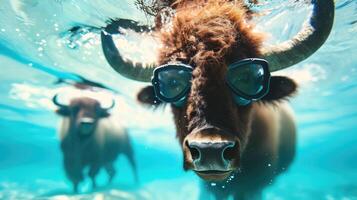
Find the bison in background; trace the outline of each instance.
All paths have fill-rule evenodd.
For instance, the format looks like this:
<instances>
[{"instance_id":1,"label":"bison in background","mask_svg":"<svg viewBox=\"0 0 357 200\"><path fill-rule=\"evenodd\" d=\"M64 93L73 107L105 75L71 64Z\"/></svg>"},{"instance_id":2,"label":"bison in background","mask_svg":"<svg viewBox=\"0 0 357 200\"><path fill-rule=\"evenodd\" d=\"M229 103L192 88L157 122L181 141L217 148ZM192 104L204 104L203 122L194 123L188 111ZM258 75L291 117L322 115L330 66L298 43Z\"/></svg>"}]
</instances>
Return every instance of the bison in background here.
<instances>
[{"instance_id":1,"label":"bison in background","mask_svg":"<svg viewBox=\"0 0 357 200\"><path fill-rule=\"evenodd\" d=\"M288 77L278 76L271 76L270 72L278 71L296 64L309 57L323 45L331 31L334 19L334 0L312 0L313 8L310 19L295 37L275 46L264 46L264 34L255 31L250 19L254 17L243 3L245 1L215 0L157 0L157 9L150 9L156 11L155 27L149 28L130 20L120 19L111 22L101 33L103 52L109 64L120 74L134 80L153 83L139 92L137 99L145 105L158 106L169 103L172 109L178 138L182 147L185 170L192 170L205 181L206 188L212 192L217 199L225 199L232 195L236 199L261 199L263 188L272 183L275 177L288 168L295 156L296 140L296 132L295 121L290 108L284 101L296 92L297 84ZM137 32L143 32L142 37L155 36L160 42L156 63L135 61L123 56L116 45L121 45L113 39L112 34L126 34L122 29L131 29ZM217 187L207 187L213 181ZM169 16L164 21L162 16ZM144 4L143 10L147 11Z\"/></svg>"},{"instance_id":2,"label":"bison in background","mask_svg":"<svg viewBox=\"0 0 357 200\"><path fill-rule=\"evenodd\" d=\"M88 174L91 179L93 188L96 188L96 177L102 166L108 174L110 183L116 174L116 170L114 167L114 163L119 154L124 154L127 158L132 166L135 178L137 182L137 171L132 148L127 130L121 126L111 118L109 111L115 104L114 99L111 106L107 108L103 108L98 100L88 97L79 97L71 99L69 105L64 105L58 101L58 95L53 96L53 102L59 109L55 112L62 117L62 122L59 130L60 146L63 153L63 159L64 169L67 176L73 184L73 188L74 192L78 192L78 184L84 179L83 170L86 166L90 168Z\"/></svg>"}]
</instances>

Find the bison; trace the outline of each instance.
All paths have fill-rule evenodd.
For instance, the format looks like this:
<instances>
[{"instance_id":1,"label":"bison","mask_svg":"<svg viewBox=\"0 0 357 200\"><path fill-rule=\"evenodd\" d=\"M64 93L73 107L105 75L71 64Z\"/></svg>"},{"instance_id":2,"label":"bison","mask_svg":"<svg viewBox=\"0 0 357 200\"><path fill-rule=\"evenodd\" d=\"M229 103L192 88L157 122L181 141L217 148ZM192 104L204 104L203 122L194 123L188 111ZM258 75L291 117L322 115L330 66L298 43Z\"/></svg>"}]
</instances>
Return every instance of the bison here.
<instances>
[{"instance_id":1,"label":"bison","mask_svg":"<svg viewBox=\"0 0 357 200\"><path fill-rule=\"evenodd\" d=\"M136 164L134 158L133 150L130 141L127 130L111 119L109 111L115 104L114 99L111 106L107 108L102 107L98 100L88 97L77 97L71 99L69 105L64 105L58 101L58 95L55 95L52 100L55 105L59 107L56 113L63 117L59 132L60 141L60 145L63 155L63 162L65 171L67 176L73 184L73 191L78 193L78 185L83 179L83 168L89 167L88 175L91 179L93 188L97 187L95 177L103 166L109 177L108 183L111 182L116 173L114 162L117 158L119 154L124 154L128 159L133 168L135 179L137 179Z\"/></svg>"},{"instance_id":2,"label":"bison","mask_svg":"<svg viewBox=\"0 0 357 200\"><path fill-rule=\"evenodd\" d=\"M281 70L296 64L309 57L323 45L331 30L334 18L334 0L312 0L313 8L310 19L304 25L301 31L292 39L275 46L264 45L264 34L256 31L250 19L254 16L241 1L217 0L182 0L172 1L168 0L155 5L161 6L157 13L155 27L149 28L130 20L121 19L114 21L102 30L101 35L103 52L108 62L119 74L137 81L151 82L151 85L142 89L137 96L139 101L144 104L158 106L170 103L175 122L177 137L181 145L184 159L184 170L192 170L208 184L214 182L215 187L207 187L217 199L224 199L232 196L236 199L244 199L261 198L263 188L272 183L276 176L287 169L294 159L296 144L296 124L291 110L285 100L296 93L297 85L292 79L282 76L271 76L270 72ZM160 41L156 63L136 62L123 56L113 39L112 34L124 34L123 28L138 32L143 31L143 36L151 35ZM169 20L161 18L170 9Z\"/></svg>"}]
</instances>

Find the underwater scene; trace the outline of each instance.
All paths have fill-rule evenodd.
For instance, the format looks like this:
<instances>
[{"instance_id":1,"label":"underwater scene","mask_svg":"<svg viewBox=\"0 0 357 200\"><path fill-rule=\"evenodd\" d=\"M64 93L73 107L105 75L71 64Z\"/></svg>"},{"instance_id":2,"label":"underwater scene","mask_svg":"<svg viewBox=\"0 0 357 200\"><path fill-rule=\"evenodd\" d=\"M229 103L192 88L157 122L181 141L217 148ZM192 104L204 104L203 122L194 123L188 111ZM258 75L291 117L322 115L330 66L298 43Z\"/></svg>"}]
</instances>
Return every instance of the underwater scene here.
<instances>
[{"instance_id":1,"label":"underwater scene","mask_svg":"<svg viewBox=\"0 0 357 200\"><path fill-rule=\"evenodd\" d=\"M206 193L207 187L224 192L230 188L230 181L221 182L210 179L204 187L202 179L191 170L184 170L184 154L177 136L174 118L170 105L156 107L141 105L136 94L144 87L150 85L149 81L143 82L129 79L131 75L119 75L120 69L110 66L117 61L109 61L111 55L105 54L103 28L122 19L127 23L115 27L122 34L113 34L113 39L125 57L149 63L157 58L156 43L151 38L131 30L133 26L145 29L146 25L153 27L156 22L153 15L143 12L142 2L152 3L156 0L0 0L0 200L47 199L59 200L76 199L171 200L217 199ZM334 23L327 40L312 56L286 69L275 71L272 75L289 77L299 85L297 91L288 101L294 113L297 130L295 155L291 164L264 188L261 197L244 199L291 200L357 200L357 0L336 0ZM273 45L293 38L309 20L313 7L310 0L260 0L258 4L245 3L255 13L252 20L257 31L266 33L264 44ZM86 149L71 149L75 143L65 144L66 138L62 129L67 125L61 120L71 108L80 110L72 100L75 96L79 103L95 106L95 114L104 118L110 116L112 121L99 122L99 126L111 133L120 132L120 136L116 135L111 138L97 138L105 148L88 145ZM78 159L77 150L84 152L89 163L101 152L105 150L104 156L111 161L102 168L96 169L83 167L84 176L76 188L71 180L71 170ZM91 106L85 107L81 130L83 139L92 128ZM97 172L95 188L88 174ZM66 158L71 156L76 158L66 164ZM83 101L86 96L90 96L92 100ZM227 180L240 178L232 175ZM111 173L114 179L107 183ZM231 195L227 199L237 199ZM191 151L192 159L195 153Z\"/></svg>"}]
</instances>

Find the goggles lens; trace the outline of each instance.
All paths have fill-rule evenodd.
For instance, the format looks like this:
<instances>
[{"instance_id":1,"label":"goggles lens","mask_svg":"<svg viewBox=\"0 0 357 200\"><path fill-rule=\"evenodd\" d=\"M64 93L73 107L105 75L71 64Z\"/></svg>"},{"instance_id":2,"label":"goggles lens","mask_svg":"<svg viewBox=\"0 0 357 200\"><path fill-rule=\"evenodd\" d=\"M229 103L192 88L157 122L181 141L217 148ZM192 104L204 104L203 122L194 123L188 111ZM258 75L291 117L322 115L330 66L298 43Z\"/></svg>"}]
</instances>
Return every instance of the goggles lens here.
<instances>
[{"instance_id":1,"label":"goggles lens","mask_svg":"<svg viewBox=\"0 0 357 200\"><path fill-rule=\"evenodd\" d=\"M266 62L260 60L258 61L245 61L234 64L230 66L227 75L227 83L235 93L244 97L248 99L257 99L263 97L266 93L268 89L269 85L269 80L270 74Z\"/></svg>"},{"instance_id":2,"label":"goggles lens","mask_svg":"<svg viewBox=\"0 0 357 200\"><path fill-rule=\"evenodd\" d=\"M157 96L162 100L166 102L174 102L179 100L184 97L191 86L192 69L184 67L181 67L177 65L168 65L158 69L158 71L154 75L154 84L156 84L155 91Z\"/></svg>"}]
</instances>

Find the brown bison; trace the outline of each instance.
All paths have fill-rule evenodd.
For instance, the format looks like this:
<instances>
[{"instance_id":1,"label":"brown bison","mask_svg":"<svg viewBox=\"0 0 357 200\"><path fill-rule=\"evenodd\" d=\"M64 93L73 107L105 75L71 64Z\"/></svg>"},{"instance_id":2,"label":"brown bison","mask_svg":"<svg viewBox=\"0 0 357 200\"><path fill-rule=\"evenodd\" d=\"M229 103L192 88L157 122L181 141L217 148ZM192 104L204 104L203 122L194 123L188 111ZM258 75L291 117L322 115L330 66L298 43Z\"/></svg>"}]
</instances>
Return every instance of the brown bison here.
<instances>
[{"instance_id":1,"label":"brown bison","mask_svg":"<svg viewBox=\"0 0 357 200\"><path fill-rule=\"evenodd\" d=\"M208 183L214 181L215 187L208 187L219 200L232 196L236 199L244 199L261 198L261 190L273 181L277 175L287 169L294 157L296 142L296 127L292 113L284 100L296 92L297 85L293 80L282 76L270 76L270 72L280 70L296 64L310 56L322 46L331 31L334 17L334 0L313 0L313 11L310 19L296 36L290 40L276 46L268 47L263 45L263 35L255 31L250 19L253 15L241 1L217 0L180 0L176 1L160 1L155 26L151 35L161 40L157 63L147 63L135 62L127 58L123 58L115 44L111 35L116 33L123 34L122 28L128 28L138 32L142 30L150 32L150 29L135 22L121 19L113 22L104 29L101 34L103 51L110 65L121 75L134 80L152 82L152 85L142 89L138 95L138 100L145 104L158 106L170 102L175 121L177 136L182 147L184 159L184 169L193 171ZM171 9L171 19L162 20L162 12L166 12Z\"/></svg>"},{"instance_id":2,"label":"brown bison","mask_svg":"<svg viewBox=\"0 0 357 200\"><path fill-rule=\"evenodd\" d=\"M112 105L108 108L103 108L97 100L87 97L79 97L71 99L69 105L65 105L59 102L56 94L53 98L53 103L60 108L55 112L63 117L59 132L61 144L61 148L63 155L64 168L67 176L73 184L74 193L78 191L78 185L83 179L83 168L89 167L88 174L92 181L93 188L96 187L95 177L103 166L109 176L109 183L111 182L116 172L114 166L114 162L120 153L124 154L128 159L134 170L135 178L137 178L136 171L136 165L128 134L126 130L111 119L108 111L115 106L114 99Z\"/></svg>"}]
</instances>

